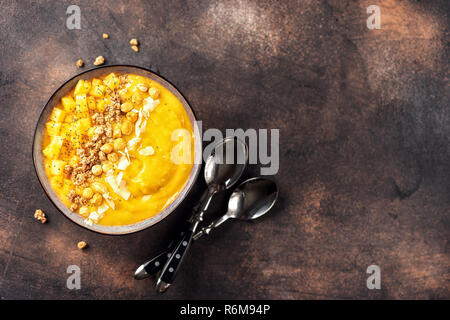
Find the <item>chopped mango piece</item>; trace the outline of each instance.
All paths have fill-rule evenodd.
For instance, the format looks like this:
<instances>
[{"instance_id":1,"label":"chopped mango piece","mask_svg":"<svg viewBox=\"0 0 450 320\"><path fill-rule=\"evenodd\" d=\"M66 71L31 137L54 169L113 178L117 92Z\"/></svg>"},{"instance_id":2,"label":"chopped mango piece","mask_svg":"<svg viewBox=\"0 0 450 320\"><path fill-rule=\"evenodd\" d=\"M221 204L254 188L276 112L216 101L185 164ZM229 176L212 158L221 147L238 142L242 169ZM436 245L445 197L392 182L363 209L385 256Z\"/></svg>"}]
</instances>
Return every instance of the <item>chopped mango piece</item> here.
<instances>
[{"instance_id":1,"label":"chopped mango piece","mask_svg":"<svg viewBox=\"0 0 450 320\"><path fill-rule=\"evenodd\" d=\"M76 150L82 147L82 145L88 141L88 139L85 134L81 133L80 134L77 130L77 133L72 135L70 140L71 142L72 150ZM77 127L76 125L75 127Z\"/></svg>"},{"instance_id":2,"label":"chopped mango piece","mask_svg":"<svg viewBox=\"0 0 450 320\"><path fill-rule=\"evenodd\" d=\"M70 136L69 139L65 139L63 142L62 147L59 154L59 158L64 159L68 157L74 153L75 151L73 148L73 147Z\"/></svg>"},{"instance_id":3,"label":"chopped mango piece","mask_svg":"<svg viewBox=\"0 0 450 320\"><path fill-rule=\"evenodd\" d=\"M89 117L89 110L87 104L87 99L86 94L81 94L76 96L76 109L75 114L76 112L77 117L81 118L84 117Z\"/></svg>"},{"instance_id":4,"label":"chopped mango piece","mask_svg":"<svg viewBox=\"0 0 450 320\"><path fill-rule=\"evenodd\" d=\"M81 127L82 130L84 131L88 130L91 126L90 118L83 118L79 120Z\"/></svg>"},{"instance_id":5,"label":"chopped mango piece","mask_svg":"<svg viewBox=\"0 0 450 320\"><path fill-rule=\"evenodd\" d=\"M64 194L68 195L73 188L73 184L71 180L69 179L64 179L63 181L63 185L62 190Z\"/></svg>"},{"instance_id":6,"label":"chopped mango piece","mask_svg":"<svg viewBox=\"0 0 450 320\"><path fill-rule=\"evenodd\" d=\"M79 133L83 133L87 131L91 126L91 124L90 119L86 117L87 118L82 118L76 121L74 125L75 132Z\"/></svg>"},{"instance_id":7,"label":"chopped mango piece","mask_svg":"<svg viewBox=\"0 0 450 320\"><path fill-rule=\"evenodd\" d=\"M72 124L67 123L63 123L61 126L60 132L60 136L64 139L66 139L70 138L72 130Z\"/></svg>"},{"instance_id":8,"label":"chopped mango piece","mask_svg":"<svg viewBox=\"0 0 450 320\"><path fill-rule=\"evenodd\" d=\"M49 119L54 122L62 122L64 120L65 116L65 112L62 110L58 108L54 108L51 114Z\"/></svg>"},{"instance_id":9,"label":"chopped mango piece","mask_svg":"<svg viewBox=\"0 0 450 320\"><path fill-rule=\"evenodd\" d=\"M74 95L82 94L84 92L79 92L82 91L84 79L83 81L82 79L78 81L76 86L75 87L74 91Z\"/></svg>"},{"instance_id":10,"label":"chopped mango piece","mask_svg":"<svg viewBox=\"0 0 450 320\"><path fill-rule=\"evenodd\" d=\"M61 188L63 187L64 183L64 179L62 175L58 176L53 176L49 179L50 181L51 186L56 189Z\"/></svg>"},{"instance_id":11,"label":"chopped mango piece","mask_svg":"<svg viewBox=\"0 0 450 320\"><path fill-rule=\"evenodd\" d=\"M74 120L74 115L72 114L67 114L64 119L64 122L67 123L72 123Z\"/></svg>"},{"instance_id":12,"label":"chopped mango piece","mask_svg":"<svg viewBox=\"0 0 450 320\"><path fill-rule=\"evenodd\" d=\"M105 90L105 86L103 85L101 80L97 79L93 79L92 82L91 90L90 90L89 94L95 97L102 97L104 94Z\"/></svg>"},{"instance_id":13,"label":"chopped mango piece","mask_svg":"<svg viewBox=\"0 0 450 320\"><path fill-rule=\"evenodd\" d=\"M54 136L52 140L49 144L43 151L44 156L51 159L56 159L58 156L60 152L64 139L60 136Z\"/></svg>"},{"instance_id":14,"label":"chopped mango piece","mask_svg":"<svg viewBox=\"0 0 450 320\"><path fill-rule=\"evenodd\" d=\"M49 136L55 136L59 135L62 124L58 122L47 122L46 124L47 132Z\"/></svg>"},{"instance_id":15,"label":"chopped mango piece","mask_svg":"<svg viewBox=\"0 0 450 320\"><path fill-rule=\"evenodd\" d=\"M53 160L52 159L50 171L52 175L56 176L61 175L64 173L64 168L66 164L66 162L61 160L55 160L57 159Z\"/></svg>"},{"instance_id":16,"label":"chopped mango piece","mask_svg":"<svg viewBox=\"0 0 450 320\"><path fill-rule=\"evenodd\" d=\"M96 108L96 102L94 97L92 96L88 96L87 99L87 103L89 110L90 110L94 111Z\"/></svg>"},{"instance_id":17,"label":"chopped mango piece","mask_svg":"<svg viewBox=\"0 0 450 320\"><path fill-rule=\"evenodd\" d=\"M106 108L106 104L105 100L98 100L96 105L97 109L100 113L103 113L104 112Z\"/></svg>"},{"instance_id":18,"label":"chopped mango piece","mask_svg":"<svg viewBox=\"0 0 450 320\"><path fill-rule=\"evenodd\" d=\"M69 113L75 111L76 104L75 103L75 102L71 96L66 96L61 99L61 102L65 111Z\"/></svg>"},{"instance_id":19,"label":"chopped mango piece","mask_svg":"<svg viewBox=\"0 0 450 320\"><path fill-rule=\"evenodd\" d=\"M113 90L119 85L120 81L118 77L113 73L112 73L105 77L105 78L103 82L112 90Z\"/></svg>"},{"instance_id":20,"label":"chopped mango piece","mask_svg":"<svg viewBox=\"0 0 450 320\"><path fill-rule=\"evenodd\" d=\"M71 145L72 147L72 151L81 148L83 144L89 140L87 136L86 135L87 128L86 127L86 123L80 119L74 123L73 128L74 133L70 136Z\"/></svg>"},{"instance_id":21,"label":"chopped mango piece","mask_svg":"<svg viewBox=\"0 0 450 320\"><path fill-rule=\"evenodd\" d=\"M91 83L87 80L84 80L80 79L77 84L74 90L74 94L75 96L81 94L86 94L90 91L91 87Z\"/></svg>"}]
</instances>

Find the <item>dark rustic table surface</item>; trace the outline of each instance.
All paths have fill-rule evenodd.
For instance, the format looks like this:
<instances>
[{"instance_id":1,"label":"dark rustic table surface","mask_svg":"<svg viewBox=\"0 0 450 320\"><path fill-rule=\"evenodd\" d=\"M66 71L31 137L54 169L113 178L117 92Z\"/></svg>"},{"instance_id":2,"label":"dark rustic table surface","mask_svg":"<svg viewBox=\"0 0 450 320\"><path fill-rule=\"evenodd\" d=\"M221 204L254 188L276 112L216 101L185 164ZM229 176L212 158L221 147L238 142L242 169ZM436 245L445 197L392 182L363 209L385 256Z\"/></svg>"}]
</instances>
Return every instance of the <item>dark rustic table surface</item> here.
<instances>
[{"instance_id":1,"label":"dark rustic table surface","mask_svg":"<svg viewBox=\"0 0 450 320\"><path fill-rule=\"evenodd\" d=\"M0 156L0 299L86 299L225 298L302 299L449 298L450 122L449 95L449 5L448 1L206 1L76 1L81 10L81 30L69 30L66 26L68 1L10 1L1 1L0 20L0 133L2 149ZM205 184L201 177L184 205L162 222L142 232L118 237L100 235L81 228L63 217L46 197L35 175L31 155L33 133L41 108L60 84L80 71L74 64L80 58L86 62L85 70L93 67L93 59L102 54L108 64L133 64L150 68L172 81L189 100L205 128L280 129L280 170L273 178L280 186L280 199L270 214L254 223L232 222L193 246L173 287L163 297L155 294L152 280L137 281L132 278L136 267L164 247L181 225ZM368 30L366 8L376 2L381 7L381 30ZM81 290L69 290L66 286L68 265L78 265L81 270ZM366 268L374 264L381 268L381 290L368 290ZM37 208L43 209L50 218L43 226L32 215ZM225 195L216 200L210 217L224 209ZM136 37L141 43L139 53L132 52L128 41ZM79 240L88 241L89 249L81 251L76 247ZM258 174L258 166L254 165L246 172L246 176ZM103 31L111 35L107 41L102 39Z\"/></svg>"}]
</instances>

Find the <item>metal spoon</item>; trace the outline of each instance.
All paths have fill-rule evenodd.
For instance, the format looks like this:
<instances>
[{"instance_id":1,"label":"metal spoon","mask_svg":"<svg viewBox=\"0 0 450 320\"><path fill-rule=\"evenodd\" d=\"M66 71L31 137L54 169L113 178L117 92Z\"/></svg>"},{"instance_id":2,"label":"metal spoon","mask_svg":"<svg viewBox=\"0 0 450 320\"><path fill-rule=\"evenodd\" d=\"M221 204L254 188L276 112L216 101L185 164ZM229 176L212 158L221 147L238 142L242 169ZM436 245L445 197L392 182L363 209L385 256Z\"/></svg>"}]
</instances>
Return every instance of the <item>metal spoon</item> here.
<instances>
[{"instance_id":1,"label":"metal spoon","mask_svg":"<svg viewBox=\"0 0 450 320\"><path fill-rule=\"evenodd\" d=\"M229 219L250 220L258 218L268 212L272 208L276 201L278 196L278 189L276 183L270 180L259 177L255 177L247 180L240 184L232 194L229 200L227 213L207 226L202 228L199 232L195 234L194 239L195 241L205 234L209 234L212 229L216 228Z\"/></svg>"},{"instance_id":2,"label":"metal spoon","mask_svg":"<svg viewBox=\"0 0 450 320\"><path fill-rule=\"evenodd\" d=\"M266 213L272 208L276 201L278 196L278 189L276 183L264 178L259 177L249 179L240 184L234 191L230 197L228 204L228 209L227 213L199 231L193 237L194 241L209 233L216 228L229 219L250 220L258 218ZM136 271L135 278L140 280L146 278L159 271L168 258L167 256L172 251L170 245L169 248L141 266Z\"/></svg>"},{"instance_id":3,"label":"metal spoon","mask_svg":"<svg viewBox=\"0 0 450 320\"><path fill-rule=\"evenodd\" d=\"M203 215L207 210L214 195L218 192L229 188L236 183L244 171L248 157L248 152L247 145L243 142L235 137L227 137L216 145L206 161L204 176L208 187L203 196L200 205L194 209L190 221L190 226L175 246L163 268L156 282L156 290L161 293L166 291L174 281L177 272L186 254L199 225L203 219Z\"/></svg>"}]
</instances>

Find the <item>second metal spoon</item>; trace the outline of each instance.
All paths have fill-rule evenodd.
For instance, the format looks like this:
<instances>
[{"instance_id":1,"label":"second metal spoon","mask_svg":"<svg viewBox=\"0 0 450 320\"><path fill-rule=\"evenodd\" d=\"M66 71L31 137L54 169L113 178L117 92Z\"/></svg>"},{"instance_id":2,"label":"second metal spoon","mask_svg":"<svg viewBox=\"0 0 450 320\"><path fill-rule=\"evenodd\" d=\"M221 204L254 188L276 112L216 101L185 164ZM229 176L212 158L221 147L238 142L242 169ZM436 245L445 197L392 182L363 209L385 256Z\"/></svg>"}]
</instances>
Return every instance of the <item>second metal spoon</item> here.
<instances>
[{"instance_id":1,"label":"second metal spoon","mask_svg":"<svg viewBox=\"0 0 450 320\"><path fill-rule=\"evenodd\" d=\"M228 208L227 213L199 231L193 236L193 240L197 240L206 234L210 233L212 229L216 228L229 219L252 220L262 216L270 210L276 202L278 195L278 189L276 183L264 178L259 177L249 179L240 184L234 191L230 197L228 204ZM135 272L135 278L140 280L148 277L159 271L166 262L173 248L171 244L168 249L154 257L153 259L141 265Z\"/></svg>"}]
</instances>

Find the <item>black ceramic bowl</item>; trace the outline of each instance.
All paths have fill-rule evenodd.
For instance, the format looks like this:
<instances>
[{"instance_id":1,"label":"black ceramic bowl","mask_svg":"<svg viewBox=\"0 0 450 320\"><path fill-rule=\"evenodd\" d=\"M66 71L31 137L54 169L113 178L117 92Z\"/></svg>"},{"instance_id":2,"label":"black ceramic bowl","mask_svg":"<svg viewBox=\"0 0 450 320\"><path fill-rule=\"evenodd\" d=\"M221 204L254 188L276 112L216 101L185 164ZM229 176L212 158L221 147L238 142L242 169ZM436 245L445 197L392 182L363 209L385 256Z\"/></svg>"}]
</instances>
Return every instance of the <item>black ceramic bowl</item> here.
<instances>
[{"instance_id":1,"label":"black ceramic bowl","mask_svg":"<svg viewBox=\"0 0 450 320\"><path fill-rule=\"evenodd\" d=\"M178 89L167 80L147 69L142 67L127 65L108 65L83 72L75 76L64 83L55 91L46 104L43 109L38 120L35 130L33 142L33 160L35 169L39 180L45 192L49 198L62 214L75 223L90 230L104 234L117 235L132 233L150 227L168 216L185 198L197 179L201 165L201 158L202 148L201 137L194 112L187 101ZM120 73L137 74L148 78L161 84L179 99L186 111L194 129L194 157L195 161L189 178L185 186L175 200L166 208L155 216L134 224L118 226L106 226L95 224L91 226L84 223L84 218L70 210L59 198L49 183L48 178L45 172L42 151L42 142L46 123L53 109L59 102L61 98L74 88L79 79L90 79L111 73L111 72Z\"/></svg>"}]
</instances>

